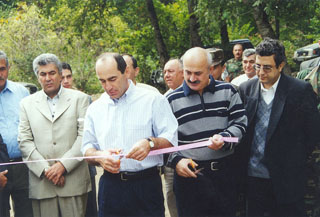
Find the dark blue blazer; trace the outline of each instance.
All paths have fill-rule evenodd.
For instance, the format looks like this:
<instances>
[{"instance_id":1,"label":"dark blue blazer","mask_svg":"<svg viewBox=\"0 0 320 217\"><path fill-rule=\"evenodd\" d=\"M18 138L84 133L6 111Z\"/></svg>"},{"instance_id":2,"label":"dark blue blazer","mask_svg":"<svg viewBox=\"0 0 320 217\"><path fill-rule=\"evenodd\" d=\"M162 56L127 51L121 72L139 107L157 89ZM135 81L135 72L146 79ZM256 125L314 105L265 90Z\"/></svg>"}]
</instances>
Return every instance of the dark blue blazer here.
<instances>
[{"instance_id":1,"label":"dark blue blazer","mask_svg":"<svg viewBox=\"0 0 320 217\"><path fill-rule=\"evenodd\" d=\"M295 202L303 197L306 177L306 162L313 149L315 144L320 141L320 115L317 109L318 99L309 83L291 77L282 73L279 82L275 95L271 112L267 133L265 151L263 160L269 171L275 195L278 203L288 203ZM248 172L247 171L255 124L255 120L260 94L260 83L258 79L253 79L242 84L239 88L240 95L243 101L248 119L248 128L247 133L238 147L237 152L238 159L244 173Z\"/></svg>"}]
</instances>

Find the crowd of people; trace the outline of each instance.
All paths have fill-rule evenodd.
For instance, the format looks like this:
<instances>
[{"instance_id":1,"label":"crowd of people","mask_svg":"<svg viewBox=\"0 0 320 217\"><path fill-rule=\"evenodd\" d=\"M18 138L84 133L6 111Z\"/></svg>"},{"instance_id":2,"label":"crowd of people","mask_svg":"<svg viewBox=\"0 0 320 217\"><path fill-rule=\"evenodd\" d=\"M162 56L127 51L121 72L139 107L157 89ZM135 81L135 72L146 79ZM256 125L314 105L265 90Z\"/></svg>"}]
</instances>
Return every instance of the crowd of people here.
<instances>
[{"instance_id":1,"label":"crowd of people","mask_svg":"<svg viewBox=\"0 0 320 217\"><path fill-rule=\"evenodd\" d=\"M24 87L8 79L10 65L5 53L0 50L0 163L11 163L6 166L0 164L0 216L10 216L9 198L11 197L15 216L57 217L152 216L165 216L165 200L171 217L201 216L306 216L305 195L307 163L320 140L320 119L317 93L311 84L282 73L286 63L285 47L277 40L266 38L257 47L244 50L242 44L236 44L233 49L234 58L225 62L223 49L194 47L189 49L179 58L170 59L164 66L163 77L169 89L163 96L155 87L135 81L140 71L136 60L131 54L103 53L98 57L95 66L96 75L105 92L93 103L90 96L74 88L71 65L60 61L56 55L48 53L42 54L34 59L32 68L43 90L30 95ZM169 154L148 155L154 150L181 146L208 141L208 146L192 149L178 150ZM96 201L95 165L103 169L98 188L98 201ZM238 143L230 141L227 137L235 137L239 139Z\"/></svg>"}]
</instances>

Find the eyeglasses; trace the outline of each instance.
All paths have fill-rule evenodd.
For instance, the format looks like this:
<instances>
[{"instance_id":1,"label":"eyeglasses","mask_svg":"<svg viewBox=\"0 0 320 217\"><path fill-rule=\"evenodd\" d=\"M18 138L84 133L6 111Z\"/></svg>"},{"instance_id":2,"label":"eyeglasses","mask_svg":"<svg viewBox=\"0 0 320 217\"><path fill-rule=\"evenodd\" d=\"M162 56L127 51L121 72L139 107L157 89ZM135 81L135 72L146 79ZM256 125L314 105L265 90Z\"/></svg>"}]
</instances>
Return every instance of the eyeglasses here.
<instances>
[{"instance_id":1,"label":"eyeglasses","mask_svg":"<svg viewBox=\"0 0 320 217\"><path fill-rule=\"evenodd\" d=\"M257 64L256 65L255 63L254 68L256 71L260 71L261 69L262 68L263 70L264 72L268 73L272 71L273 66L269 65L262 65L262 66L261 68L261 65Z\"/></svg>"}]
</instances>

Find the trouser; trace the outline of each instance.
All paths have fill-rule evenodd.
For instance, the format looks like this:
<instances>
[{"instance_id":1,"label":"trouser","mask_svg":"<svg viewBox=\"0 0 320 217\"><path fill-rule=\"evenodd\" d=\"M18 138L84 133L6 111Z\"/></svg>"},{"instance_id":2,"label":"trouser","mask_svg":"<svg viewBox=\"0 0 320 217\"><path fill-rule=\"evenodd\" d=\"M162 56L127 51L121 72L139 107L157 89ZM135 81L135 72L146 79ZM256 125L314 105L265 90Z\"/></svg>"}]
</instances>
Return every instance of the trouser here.
<instances>
[{"instance_id":1,"label":"trouser","mask_svg":"<svg viewBox=\"0 0 320 217\"><path fill-rule=\"evenodd\" d=\"M15 217L33 217L32 204L29 198L29 189L28 191L29 186L28 167L24 164L17 164L8 166L8 171L7 176L8 180L7 184L3 190L2 194L2 198L1 209L7 210L3 216L7 217L11 216L9 214L10 207L9 202L11 196L12 200L13 208L15 215Z\"/></svg>"},{"instance_id":2,"label":"trouser","mask_svg":"<svg viewBox=\"0 0 320 217\"><path fill-rule=\"evenodd\" d=\"M9 202L8 200L4 200L4 196L2 190L0 190L0 215L1 217L4 216L10 216L9 209Z\"/></svg>"},{"instance_id":3,"label":"trouser","mask_svg":"<svg viewBox=\"0 0 320 217\"><path fill-rule=\"evenodd\" d=\"M304 206L304 202L303 197L295 202L287 204L281 204L277 203L274 192L271 180L262 178L250 177L249 175L248 179L247 200L247 215L250 217L268 216L277 217L283 217L288 216L292 217L296 216L297 217L301 217L306 216Z\"/></svg>"},{"instance_id":4,"label":"trouser","mask_svg":"<svg viewBox=\"0 0 320 217\"><path fill-rule=\"evenodd\" d=\"M100 177L98 198L99 208L99 217L129 216L151 216L164 217L164 200L163 196L161 179L160 175L156 173L153 175L142 175L138 177L134 175L129 177L124 177L120 174L113 174L106 172Z\"/></svg>"},{"instance_id":5,"label":"trouser","mask_svg":"<svg viewBox=\"0 0 320 217\"><path fill-rule=\"evenodd\" d=\"M77 196L63 197L57 197L45 199L36 200L32 200L33 211L34 213L34 217L84 217L85 213L86 204L87 198L87 193L85 193L85 194Z\"/></svg>"},{"instance_id":6,"label":"trouser","mask_svg":"<svg viewBox=\"0 0 320 217\"><path fill-rule=\"evenodd\" d=\"M176 217L178 216L176 204L176 198L173 189L173 183L174 173L174 169L170 168L171 167L164 166L164 175L166 191L165 197L166 195L166 200L169 212L171 217Z\"/></svg>"},{"instance_id":7,"label":"trouser","mask_svg":"<svg viewBox=\"0 0 320 217\"><path fill-rule=\"evenodd\" d=\"M176 196L176 198L179 217L190 216L198 216L196 217L205 216L235 216L236 193L235 188L235 182L232 165L231 157L226 157L221 159L210 161L194 161L198 164L198 168L205 168L201 171L202 175L197 174L197 178L187 178L179 176L175 171L174 178L174 189Z\"/></svg>"},{"instance_id":8,"label":"trouser","mask_svg":"<svg viewBox=\"0 0 320 217\"><path fill-rule=\"evenodd\" d=\"M98 216L97 209L96 193L96 189L95 176L91 176L91 181L92 191L89 192L88 195L87 205L86 212L85 216L88 217L96 217Z\"/></svg>"}]
</instances>

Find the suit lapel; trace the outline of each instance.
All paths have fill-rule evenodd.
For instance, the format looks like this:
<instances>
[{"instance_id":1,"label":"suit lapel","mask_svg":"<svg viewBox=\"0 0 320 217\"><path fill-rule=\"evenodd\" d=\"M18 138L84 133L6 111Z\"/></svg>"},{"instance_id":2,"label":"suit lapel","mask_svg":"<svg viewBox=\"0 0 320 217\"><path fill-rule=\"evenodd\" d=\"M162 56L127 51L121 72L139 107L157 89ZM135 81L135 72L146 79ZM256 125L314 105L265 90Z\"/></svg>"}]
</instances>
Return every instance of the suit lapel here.
<instances>
[{"instance_id":1,"label":"suit lapel","mask_svg":"<svg viewBox=\"0 0 320 217\"><path fill-rule=\"evenodd\" d=\"M71 102L70 104L71 97L67 94L66 93L65 89L63 88L60 96L59 97L58 103L56 109L55 115L53 121L53 122L57 120L67 109L70 106Z\"/></svg>"},{"instance_id":2,"label":"suit lapel","mask_svg":"<svg viewBox=\"0 0 320 217\"><path fill-rule=\"evenodd\" d=\"M258 105L260 94L260 84L258 78L255 83L252 87L252 91L250 92L250 96L246 96L248 97L247 106L247 108L248 124L252 124L251 123L254 119L254 117L256 113Z\"/></svg>"},{"instance_id":3,"label":"suit lapel","mask_svg":"<svg viewBox=\"0 0 320 217\"><path fill-rule=\"evenodd\" d=\"M287 89L288 83L287 79L288 81L287 75L283 74L282 74L277 88L273 102L272 108L270 116L268 129L267 131L266 142L268 143L269 140L273 134L277 126L283 111L283 109L285 104L288 91L288 87Z\"/></svg>"},{"instance_id":4,"label":"suit lapel","mask_svg":"<svg viewBox=\"0 0 320 217\"><path fill-rule=\"evenodd\" d=\"M39 97L37 98L35 104L36 102L36 107L42 115L50 121L52 121L52 117L47 100L47 96L42 89L40 93L39 92Z\"/></svg>"}]
</instances>

